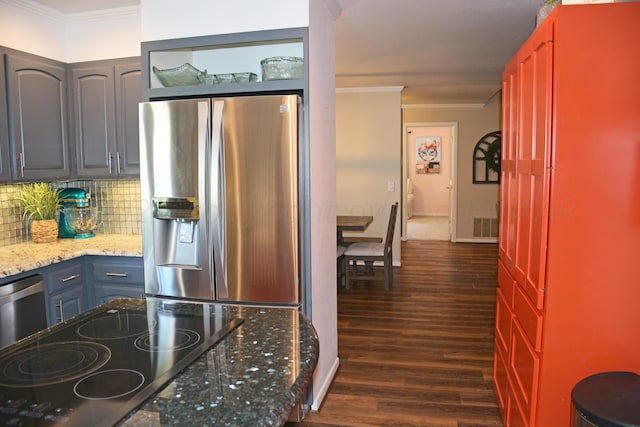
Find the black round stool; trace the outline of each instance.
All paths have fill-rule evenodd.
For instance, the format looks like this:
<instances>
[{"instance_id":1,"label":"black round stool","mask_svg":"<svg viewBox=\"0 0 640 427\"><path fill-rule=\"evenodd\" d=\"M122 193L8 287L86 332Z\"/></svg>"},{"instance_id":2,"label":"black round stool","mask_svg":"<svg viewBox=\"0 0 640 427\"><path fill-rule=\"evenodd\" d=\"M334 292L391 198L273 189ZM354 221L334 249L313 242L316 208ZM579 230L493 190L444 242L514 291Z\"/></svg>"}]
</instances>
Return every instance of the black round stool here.
<instances>
[{"instance_id":1,"label":"black round stool","mask_svg":"<svg viewBox=\"0 0 640 427\"><path fill-rule=\"evenodd\" d=\"M580 381L572 390L573 418L573 427L640 427L640 376L630 372L607 372L590 376Z\"/></svg>"}]
</instances>

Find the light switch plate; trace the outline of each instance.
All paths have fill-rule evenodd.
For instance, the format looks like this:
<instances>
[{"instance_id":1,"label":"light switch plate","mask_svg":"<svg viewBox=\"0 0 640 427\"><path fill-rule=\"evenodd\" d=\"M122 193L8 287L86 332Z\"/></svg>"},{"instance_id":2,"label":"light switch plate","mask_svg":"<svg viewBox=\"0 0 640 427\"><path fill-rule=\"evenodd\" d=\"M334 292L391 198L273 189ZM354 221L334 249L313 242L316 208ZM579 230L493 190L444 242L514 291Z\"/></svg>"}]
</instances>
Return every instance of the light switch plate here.
<instances>
[{"instance_id":1,"label":"light switch plate","mask_svg":"<svg viewBox=\"0 0 640 427\"><path fill-rule=\"evenodd\" d=\"M387 191L390 192L394 192L395 190L395 182L391 181L390 180L387 184Z\"/></svg>"}]
</instances>

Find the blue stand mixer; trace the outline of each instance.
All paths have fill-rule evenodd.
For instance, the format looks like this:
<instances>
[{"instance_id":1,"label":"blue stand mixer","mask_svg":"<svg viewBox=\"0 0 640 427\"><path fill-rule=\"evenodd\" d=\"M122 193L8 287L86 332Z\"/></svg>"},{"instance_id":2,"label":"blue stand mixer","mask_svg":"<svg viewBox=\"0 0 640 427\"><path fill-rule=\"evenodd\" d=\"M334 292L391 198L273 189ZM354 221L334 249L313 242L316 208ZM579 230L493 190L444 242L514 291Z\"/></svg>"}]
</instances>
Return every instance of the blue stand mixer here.
<instances>
[{"instance_id":1,"label":"blue stand mixer","mask_svg":"<svg viewBox=\"0 0 640 427\"><path fill-rule=\"evenodd\" d=\"M62 208L59 217L59 227L58 238L87 238L95 236L93 232L96 226L96 219L95 210L91 207L90 198L90 193L80 188L68 188L60 191L61 203Z\"/></svg>"}]
</instances>

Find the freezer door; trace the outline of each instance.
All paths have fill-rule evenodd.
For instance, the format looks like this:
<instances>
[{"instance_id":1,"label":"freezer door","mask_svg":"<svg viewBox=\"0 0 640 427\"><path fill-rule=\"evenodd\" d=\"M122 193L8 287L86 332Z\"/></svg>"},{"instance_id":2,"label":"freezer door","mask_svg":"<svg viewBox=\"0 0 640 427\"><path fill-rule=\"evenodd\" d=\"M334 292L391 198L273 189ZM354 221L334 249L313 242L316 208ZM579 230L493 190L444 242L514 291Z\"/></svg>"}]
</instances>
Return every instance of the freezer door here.
<instances>
[{"instance_id":1,"label":"freezer door","mask_svg":"<svg viewBox=\"0 0 640 427\"><path fill-rule=\"evenodd\" d=\"M210 144L210 100L197 100L155 101L140 104L142 231L146 294L195 299L212 300L214 296L212 254L209 250L207 199L205 186L206 152Z\"/></svg>"},{"instance_id":2,"label":"freezer door","mask_svg":"<svg viewBox=\"0 0 640 427\"><path fill-rule=\"evenodd\" d=\"M298 160L298 107L299 97L294 95L275 95L213 99L213 133L222 131L221 139L224 211L220 216L225 222L222 247L219 253L223 256L224 278L217 277L217 298L221 300L299 305L299 237ZM216 104L222 108L222 126L216 131Z\"/></svg>"}]
</instances>

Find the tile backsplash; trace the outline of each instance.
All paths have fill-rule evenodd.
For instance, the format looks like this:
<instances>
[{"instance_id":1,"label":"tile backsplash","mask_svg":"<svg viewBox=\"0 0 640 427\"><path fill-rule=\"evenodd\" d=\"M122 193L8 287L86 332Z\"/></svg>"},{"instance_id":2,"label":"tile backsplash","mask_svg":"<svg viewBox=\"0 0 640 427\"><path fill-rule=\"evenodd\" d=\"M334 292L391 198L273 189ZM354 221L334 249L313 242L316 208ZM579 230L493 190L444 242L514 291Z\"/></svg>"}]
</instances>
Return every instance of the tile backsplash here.
<instances>
[{"instance_id":1,"label":"tile backsplash","mask_svg":"<svg viewBox=\"0 0 640 427\"><path fill-rule=\"evenodd\" d=\"M97 207L98 213L99 225L96 232L110 234L141 234L141 217L140 184L139 180L89 180L85 181L57 182L51 183L55 188L81 188L91 193L92 204ZM19 203L16 199L16 195L23 184L1 184L0 189L0 247L25 242L29 240L27 221L22 218L21 209Z\"/></svg>"}]
</instances>

